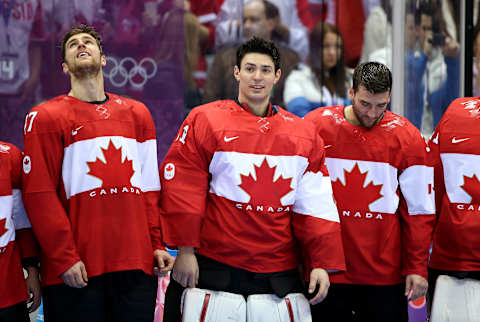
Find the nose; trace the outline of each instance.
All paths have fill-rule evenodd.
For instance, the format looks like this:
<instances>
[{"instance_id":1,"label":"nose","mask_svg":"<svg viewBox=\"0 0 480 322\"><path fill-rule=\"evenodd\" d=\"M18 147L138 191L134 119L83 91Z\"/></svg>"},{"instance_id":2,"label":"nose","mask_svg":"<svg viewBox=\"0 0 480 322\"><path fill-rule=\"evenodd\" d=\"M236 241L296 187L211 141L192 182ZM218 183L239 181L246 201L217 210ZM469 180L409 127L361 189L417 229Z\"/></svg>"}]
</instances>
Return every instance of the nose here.
<instances>
[{"instance_id":1,"label":"nose","mask_svg":"<svg viewBox=\"0 0 480 322\"><path fill-rule=\"evenodd\" d=\"M257 69L254 73L253 77L255 78L253 79L260 79L262 74L260 69Z\"/></svg>"}]
</instances>

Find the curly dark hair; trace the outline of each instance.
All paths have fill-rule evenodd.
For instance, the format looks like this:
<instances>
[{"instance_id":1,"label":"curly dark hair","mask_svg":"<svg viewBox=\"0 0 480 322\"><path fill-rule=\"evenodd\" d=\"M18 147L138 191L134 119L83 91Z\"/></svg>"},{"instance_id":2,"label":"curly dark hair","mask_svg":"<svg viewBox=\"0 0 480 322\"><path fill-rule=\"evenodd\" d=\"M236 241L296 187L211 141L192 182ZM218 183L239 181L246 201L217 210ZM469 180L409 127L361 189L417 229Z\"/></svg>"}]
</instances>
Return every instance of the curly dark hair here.
<instances>
[{"instance_id":1,"label":"curly dark hair","mask_svg":"<svg viewBox=\"0 0 480 322\"><path fill-rule=\"evenodd\" d=\"M353 76L353 88L354 92L357 92L360 85L370 92L374 94L383 93L391 90L392 86L392 76L391 72L387 66L381 63L377 62L366 62L360 64L355 68Z\"/></svg>"},{"instance_id":2,"label":"curly dark hair","mask_svg":"<svg viewBox=\"0 0 480 322\"><path fill-rule=\"evenodd\" d=\"M258 53L267 55L271 57L274 63L275 73L280 67L280 54L278 49L273 42L265 40L258 37L254 37L238 47L236 54L237 59L236 60L236 64L239 69L241 69L241 62L244 56L249 53Z\"/></svg>"},{"instance_id":3,"label":"curly dark hair","mask_svg":"<svg viewBox=\"0 0 480 322\"><path fill-rule=\"evenodd\" d=\"M100 36L95 30L92 26L85 25L83 24L79 24L81 25L76 25L72 27L70 31L65 34L63 38L61 48L62 46L62 60L65 61L65 55L66 49L65 47L68 40L73 36L81 33L85 33L90 35L95 39L98 46L100 50L100 55L104 55L102 47L102 41Z\"/></svg>"}]
</instances>

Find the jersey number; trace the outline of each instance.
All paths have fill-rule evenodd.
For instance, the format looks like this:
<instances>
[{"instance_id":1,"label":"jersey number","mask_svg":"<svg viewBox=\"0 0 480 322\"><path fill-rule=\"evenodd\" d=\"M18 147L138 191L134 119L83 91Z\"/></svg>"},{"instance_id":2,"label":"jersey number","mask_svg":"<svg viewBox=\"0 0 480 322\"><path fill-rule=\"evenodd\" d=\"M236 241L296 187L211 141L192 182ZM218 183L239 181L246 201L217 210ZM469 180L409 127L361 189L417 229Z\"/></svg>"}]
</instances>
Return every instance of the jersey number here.
<instances>
[{"instance_id":1,"label":"jersey number","mask_svg":"<svg viewBox=\"0 0 480 322\"><path fill-rule=\"evenodd\" d=\"M188 132L189 126L190 125L185 125L183 129L183 132L181 136L178 140L179 141L183 144L185 144L185 140Z\"/></svg>"},{"instance_id":2,"label":"jersey number","mask_svg":"<svg viewBox=\"0 0 480 322\"><path fill-rule=\"evenodd\" d=\"M26 115L24 129L24 135L32 130L33 123L35 118L38 113L37 111L33 111Z\"/></svg>"}]
</instances>

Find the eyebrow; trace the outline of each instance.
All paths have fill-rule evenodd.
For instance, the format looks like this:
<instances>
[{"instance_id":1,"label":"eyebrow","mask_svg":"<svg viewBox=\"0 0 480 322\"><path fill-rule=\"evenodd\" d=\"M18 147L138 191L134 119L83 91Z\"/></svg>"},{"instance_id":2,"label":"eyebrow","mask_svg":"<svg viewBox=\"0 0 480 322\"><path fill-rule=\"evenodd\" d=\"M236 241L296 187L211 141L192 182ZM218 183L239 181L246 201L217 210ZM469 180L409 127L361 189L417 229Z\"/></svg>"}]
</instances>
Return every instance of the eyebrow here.
<instances>
[{"instance_id":1,"label":"eyebrow","mask_svg":"<svg viewBox=\"0 0 480 322\"><path fill-rule=\"evenodd\" d=\"M264 65L260 65L260 67L267 68L273 69L271 68L274 68L270 65L262 64ZM253 63L246 62L246 64L244 65L248 66L252 66L256 67L257 65Z\"/></svg>"},{"instance_id":2,"label":"eyebrow","mask_svg":"<svg viewBox=\"0 0 480 322\"><path fill-rule=\"evenodd\" d=\"M89 36L85 35L81 37L79 37L73 38L73 37L68 40L66 44L66 46L67 46L72 43L72 42L77 41L80 39L84 40L86 39L95 41L95 40L92 36L88 35Z\"/></svg>"}]
</instances>

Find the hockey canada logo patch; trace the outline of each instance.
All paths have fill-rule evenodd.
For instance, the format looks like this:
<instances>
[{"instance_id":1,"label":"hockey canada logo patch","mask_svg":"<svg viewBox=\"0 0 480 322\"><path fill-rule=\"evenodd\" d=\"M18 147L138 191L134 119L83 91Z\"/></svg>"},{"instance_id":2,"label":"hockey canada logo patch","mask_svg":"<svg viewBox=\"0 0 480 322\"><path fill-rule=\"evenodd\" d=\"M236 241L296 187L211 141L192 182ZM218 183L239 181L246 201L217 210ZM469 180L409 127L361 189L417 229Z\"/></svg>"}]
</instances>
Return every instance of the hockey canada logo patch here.
<instances>
[{"instance_id":1,"label":"hockey canada logo patch","mask_svg":"<svg viewBox=\"0 0 480 322\"><path fill-rule=\"evenodd\" d=\"M23 159L23 170L25 174L29 174L31 170L31 160L29 156L27 154Z\"/></svg>"},{"instance_id":2,"label":"hockey canada logo patch","mask_svg":"<svg viewBox=\"0 0 480 322\"><path fill-rule=\"evenodd\" d=\"M366 186L364 186L368 171L362 173L359 168L358 163L357 162L350 172L344 169L345 179L345 185L338 179L332 182L333 191L336 200L346 200L344 206L337 204L340 208L347 208L352 210L344 210L342 215L347 217L362 218L371 219L369 218L384 219L381 215L368 212L362 213L366 210L370 210L370 204L383 197L381 193L382 184L377 185L371 182Z\"/></svg>"},{"instance_id":3,"label":"hockey canada logo patch","mask_svg":"<svg viewBox=\"0 0 480 322\"><path fill-rule=\"evenodd\" d=\"M111 195L120 193L133 193L139 195L141 192L139 188L132 186L131 179L135 172L133 168L133 162L126 157L122 161L122 147L116 148L111 140L106 149L101 148L105 161L104 163L98 156L94 162L87 162L90 171L87 174L102 180L101 188L93 190L89 193L89 197L95 197L99 195Z\"/></svg>"},{"instance_id":4,"label":"hockey canada logo patch","mask_svg":"<svg viewBox=\"0 0 480 322\"><path fill-rule=\"evenodd\" d=\"M255 211L261 213L275 213L289 211L289 207L284 207L280 200L283 197L292 191L291 184L292 178L284 178L281 176L274 181L274 177L276 166L270 167L265 158L259 168L254 164L255 171L254 175L250 174L247 176L240 174L242 183L238 186L243 190L251 197L247 204L237 203L236 206L239 209L249 211Z\"/></svg>"},{"instance_id":5,"label":"hockey canada logo patch","mask_svg":"<svg viewBox=\"0 0 480 322\"><path fill-rule=\"evenodd\" d=\"M173 163L169 163L165 165L164 170L164 177L166 180L170 180L174 178L175 174L175 166Z\"/></svg>"},{"instance_id":6,"label":"hockey canada logo patch","mask_svg":"<svg viewBox=\"0 0 480 322\"><path fill-rule=\"evenodd\" d=\"M471 177L464 176L464 183L461 187L464 191L470 195L472 199L471 202L473 204L480 204L480 181L475 174Z\"/></svg>"}]
</instances>

